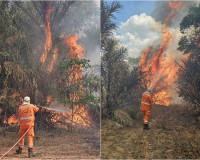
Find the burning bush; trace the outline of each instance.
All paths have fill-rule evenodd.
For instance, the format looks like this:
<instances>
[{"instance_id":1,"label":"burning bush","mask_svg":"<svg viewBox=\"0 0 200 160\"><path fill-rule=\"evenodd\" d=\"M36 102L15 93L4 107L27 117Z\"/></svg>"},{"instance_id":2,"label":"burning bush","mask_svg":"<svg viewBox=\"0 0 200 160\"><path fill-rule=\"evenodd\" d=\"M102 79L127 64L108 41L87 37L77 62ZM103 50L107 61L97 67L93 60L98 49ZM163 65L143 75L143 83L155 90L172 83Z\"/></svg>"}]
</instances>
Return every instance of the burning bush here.
<instances>
[{"instance_id":1,"label":"burning bush","mask_svg":"<svg viewBox=\"0 0 200 160\"><path fill-rule=\"evenodd\" d=\"M59 111L49 108L41 108L41 109L37 114L36 112L35 127L41 129L63 128L69 130L70 130L71 122L71 120L70 115L61 111Z\"/></svg>"},{"instance_id":2,"label":"burning bush","mask_svg":"<svg viewBox=\"0 0 200 160\"><path fill-rule=\"evenodd\" d=\"M83 123L90 121L90 117L88 115L87 105L95 99L95 98L91 92L90 96L84 91L86 90L83 86L83 80L82 68L90 67L89 61L83 58L85 51L84 47L77 44L78 36L74 35L62 36L61 29L61 24L65 26L66 22L63 20L70 8L75 4L77 4L74 8L76 11L76 7L85 6L85 3L81 3L73 1L63 2L0 2L0 14L2 15L0 21L0 65L1 79L0 83L1 88L0 105L2 109L1 114L2 115L1 119L9 118L12 114L16 114L18 107L22 102L14 100L16 98L10 97L14 94L19 94L21 99L22 98L27 95L31 97L31 103L41 106L48 106L55 99L66 106L71 105L71 115L57 113L56 112L42 109L36 116L36 126L42 128L49 127L49 128L62 125L62 123L67 126L73 119L75 123L85 124ZM75 31L79 26L72 23L72 27L66 32L69 34ZM96 108L98 103L93 103ZM90 29L84 29L84 31L88 31ZM92 112L96 112L95 108ZM4 119L0 121L3 123Z\"/></svg>"}]
</instances>

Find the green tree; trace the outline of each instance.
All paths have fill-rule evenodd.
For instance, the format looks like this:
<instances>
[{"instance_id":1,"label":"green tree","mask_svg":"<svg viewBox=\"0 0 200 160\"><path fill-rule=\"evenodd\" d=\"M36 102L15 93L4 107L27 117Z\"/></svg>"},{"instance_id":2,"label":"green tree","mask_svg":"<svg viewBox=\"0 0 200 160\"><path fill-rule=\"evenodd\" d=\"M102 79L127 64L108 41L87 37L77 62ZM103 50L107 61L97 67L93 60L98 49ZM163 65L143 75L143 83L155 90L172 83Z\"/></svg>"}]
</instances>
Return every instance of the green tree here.
<instances>
[{"instance_id":1,"label":"green tree","mask_svg":"<svg viewBox=\"0 0 200 160\"><path fill-rule=\"evenodd\" d=\"M181 63L180 65L178 83L179 95L187 102L191 104L199 111L200 111L200 63L200 52L199 54L200 46L200 4L191 7L188 13L183 19L180 24L180 31L184 34L181 38L178 44L179 44L178 50L182 51L184 54L188 55L188 56L187 60L184 60L182 65Z\"/></svg>"},{"instance_id":2,"label":"green tree","mask_svg":"<svg viewBox=\"0 0 200 160\"><path fill-rule=\"evenodd\" d=\"M112 21L116 19L116 17L114 15L115 12L118 12L121 7L122 7L119 2L115 1L113 1L110 5L104 1L102 0L101 3L101 46L103 47L106 40L107 39L111 36L112 36L113 32L116 28L116 24Z\"/></svg>"},{"instance_id":3,"label":"green tree","mask_svg":"<svg viewBox=\"0 0 200 160\"><path fill-rule=\"evenodd\" d=\"M0 75L1 73L0 80L0 107L3 111L1 115L1 124L5 117L9 117L11 114L16 112L16 102L14 98L13 99L13 94L17 92L22 96L28 94L33 97L37 90L35 74L30 68L34 67L31 62L33 61L31 54L31 45L28 37L25 32L18 30L15 22L19 19L20 13L13 13L14 7L10 2L2 1L0 3L0 16L1 14L0 23L0 67Z\"/></svg>"},{"instance_id":4,"label":"green tree","mask_svg":"<svg viewBox=\"0 0 200 160\"><path fill-rule=\"evenodd\" d=\"M74 58L69 60L68 59L64 59L60 64L58 68L57 67L56 78L52 81L51 88L51 95L53 95L53 99L55 99L66 106L67 107L71 109L71 130L74 122L74 115L77 114L81 116L80 110L79 109L83 106L85 110L89 110L93 107L98 108L98 106L99 100L93 94L93 90L88 88L91 87L92 83L91 79L87 78L83 78L81 75L77 78L77 73L82 75L83 70L84 70L91 67L89 64L89 60L83 59L78 59ZM89 119L85 119L86 122ZM94 84L97 85L99 84Z\"/></svg>"},{"instance_id":5,"label":"green tree","mask_svg":"<svg viewBox=\"0 0 200 160\"><path fill-rule=\"evenodd\" d=\"M126 87L123 82L130 73L129 74L129 69L128 64L124 61L126 56L127 50L125 47L121 46L119 41L115 39L107 39L104 47L102 50L103 55L102 58L101 70L102 82L102 110L104 111L105 115L112 116L114 110L117 106L119 101L118 97L125 89L126 91Z\"/></svg>"},{"instance_id":6,"label":"green tree","mask_svg":"<svg viewBox=\"0 0 200 160\"><path fill-rule=\"evenodd\" d=\"M118 2L114 2L108 3L101 1L101 51L102 55L101 60L101 106L102 118L106 117L111 118L113 115L115 110L118 108L129 99L132 91L133 87L137 86L138 83L137 72L135 63L133 59L127 62L127 50L120 42L120 41L113 37L114 30L116 29L116 25L113 21L115 18L114 13L118 11L122 6Z\"/></svg>"}]
</instances>

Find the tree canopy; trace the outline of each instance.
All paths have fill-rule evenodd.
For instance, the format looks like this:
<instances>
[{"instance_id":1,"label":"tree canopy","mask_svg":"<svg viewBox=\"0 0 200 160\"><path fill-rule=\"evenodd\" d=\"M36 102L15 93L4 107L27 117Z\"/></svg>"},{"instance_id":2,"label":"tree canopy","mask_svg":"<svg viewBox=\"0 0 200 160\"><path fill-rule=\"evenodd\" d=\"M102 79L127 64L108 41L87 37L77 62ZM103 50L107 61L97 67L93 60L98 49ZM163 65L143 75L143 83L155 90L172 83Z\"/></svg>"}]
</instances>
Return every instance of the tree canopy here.
<instances>
[{"instance_id":1,"label":"tree canopy","mask_svg":"<svg viewBox=\"0 0 200 160\"><path fill-rule=\"evenodd\" d=\"M199 5L195 5L191 7L188 13L183 19L180 24L180 31L184 34L181 38L179 42L179 46L178 49L188 56L183 62L183 64L180 64L178 83L179 95L187 102L191 104L199 111L200 111L200 107L199 109L200 103L200 3Z\"/></svg>"},{"instance_id":2,"label":"tree canopy","mask_svg":"<svg viewBox=\"0 0 200 160\"><path fill-rule=\"evenodd\" d=\"M133 95L133 91L132 93L133 88L136 88L139 79L137 75L137 69L136 59L132 58L128 58L127 53L128 49L122 45L120 41L113 35L117 27L113 20L117 18L113 15L122 7L120 3L116 1L109 3L102 1L101 2L101 54L101 94L102 118L106 117L111 118L114 116L114 112L124 104L128 101L132 101Z\"/></svg>"}]
</instances>

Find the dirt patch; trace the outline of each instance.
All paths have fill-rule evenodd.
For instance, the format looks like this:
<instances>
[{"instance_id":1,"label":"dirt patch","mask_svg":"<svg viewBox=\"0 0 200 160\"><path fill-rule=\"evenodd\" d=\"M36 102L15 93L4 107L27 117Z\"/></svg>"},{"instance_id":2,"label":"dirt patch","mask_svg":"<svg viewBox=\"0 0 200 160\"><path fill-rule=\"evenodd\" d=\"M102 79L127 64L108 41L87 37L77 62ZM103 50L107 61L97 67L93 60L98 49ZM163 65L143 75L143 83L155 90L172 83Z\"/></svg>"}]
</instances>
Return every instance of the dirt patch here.
<instances>
[{"instance_id":1,"label":"dirt patch","mask_svg":"<svg viewBox=\"0 0 200 160\"><path fill-rule=\"evenodd\" d=\"M39 131L35 131L34 144L34 152L36 155L35 159L92 159L99 159L100 157L100 137L99 128L91 128L89 129L75 130L71 133L70 131L63 130L59 130ZM15 131L11 131L1 132L0 137L0 142L1 140L0 147L0 155L3 155L8 149L14 145L18 139L18 132L16 129ZM27 143L26 138L25 140L25 146L23 150L23 153L20 155L15 154L15 150L18 148L17 146L7 154L4 158L5 159L26 159L28 154Z\"/></svg>"},{"instance_id":2,"label":"dirt patch","mask_svg":"<svg viewBox=\"0 0 200 160\"><path fill-rule=\"evenodd\" d=\"M145 157L143 141L144 139L146 154L147 159L200 159L200 123L197 119L197 117L193 111L188 109L187 107L177 106L166 107L162 106L154 106L151 111L150 120L150 125L151 129L147 131L143 131L142 126L142 119L139 120L141 123L139 124L132 122L137 125L132 128L125 127L117 129L109 128L105 120L102 121L101 126L101 158L106 159L144 159Z\"/></svg>"}]
</instances>

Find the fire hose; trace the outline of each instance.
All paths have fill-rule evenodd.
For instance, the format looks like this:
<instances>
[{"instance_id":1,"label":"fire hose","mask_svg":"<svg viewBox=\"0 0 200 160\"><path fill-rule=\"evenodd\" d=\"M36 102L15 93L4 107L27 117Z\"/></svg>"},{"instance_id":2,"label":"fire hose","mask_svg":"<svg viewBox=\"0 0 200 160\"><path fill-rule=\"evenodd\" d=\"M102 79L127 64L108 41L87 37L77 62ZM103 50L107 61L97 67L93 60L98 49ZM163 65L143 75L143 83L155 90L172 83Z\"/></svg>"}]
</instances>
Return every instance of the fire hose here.
<instances>
[{"instance_id":1,"label":"fire hose","mask_svg":"<svg viewBox=\"0 0 200 160\"><path fill-rule=\"evenodd\" d=\"M19 142L27 133L33 126L30 126L28 129L20 139L10 148L7 152L3 154L0 158L1 159L13 149Z\"/></svg>"},{"instance_id":2,"label":"fire hose","mask_svg":"<svg viewBox=\"0 0 200 160\"><path fill-rule=\"evenodd\" d=\"M10 148L7 152L3 154L0 158L1 159L13 149L19 142L27 133L32 127L31 125L28 129L20 139ZM41 110L43 108L48 110L48 108L40 106L38 106Z\"/></svg>"},{"instance_id":3,"label":"fire hose","mask_svg":"<svg viewBox=\"0 0 200 160\"><path fill-rule=\"evenodd\" d=\"M143 144L144 152L145 160L146 160L146 155L145 144L143 134L142 136Z\"/></svg>"}]
</instances>

